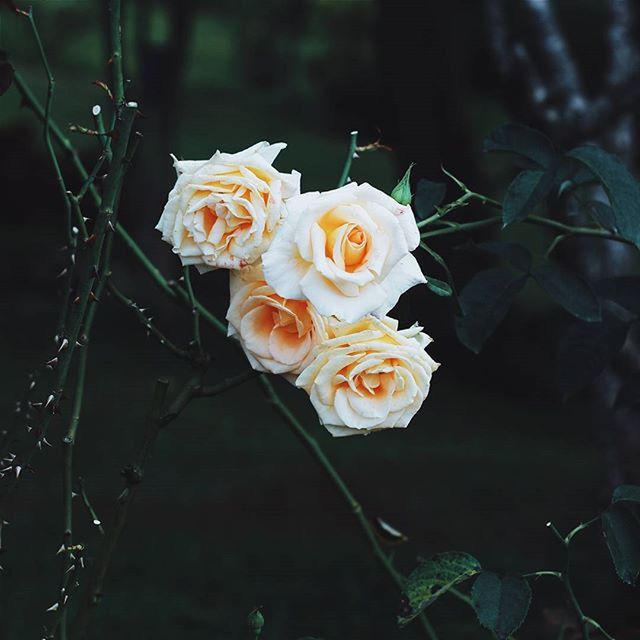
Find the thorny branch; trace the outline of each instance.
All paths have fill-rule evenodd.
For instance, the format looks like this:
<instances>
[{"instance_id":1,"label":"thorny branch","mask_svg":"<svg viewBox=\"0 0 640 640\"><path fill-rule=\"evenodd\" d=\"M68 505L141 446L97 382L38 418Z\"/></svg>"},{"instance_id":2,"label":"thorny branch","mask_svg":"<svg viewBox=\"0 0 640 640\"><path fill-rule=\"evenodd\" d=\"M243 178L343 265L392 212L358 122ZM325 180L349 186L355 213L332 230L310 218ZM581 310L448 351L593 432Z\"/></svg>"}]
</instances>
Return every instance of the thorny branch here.
<instances>
[{"instance_id":1,"label":"thorny branch","mask_svg":"<svg viewBox=\"0 0 640 640\"><path fill-rule=\"evenodd\" d=\"M120 28L120 1L112 0L110 26L112 85L115 106L113 146L107 141L92 171L88 174L74 148L50 117L51 89L44 110L20 76L16 73L16 84L25 102L44 123L47 147L52 149L51 136L67 151L84 182L77 196L70 199L65 187L63 194L75 214L81 229L81 201L88 192L100 208L90 236L83 230L76 297L69 317L63 324L58 338L63 347L56 363L57 377L54 392L44 407L50 409L39 430L44 439L51 415L57 411L70 372L74 350L86 342L97 306L90 301L98 299L107 285L116 299L135 312L142 324L178 357L194 360L192 356L166 339L137 305L118 290L108 279L113 228L166 295L190 308L194 317L194 338L200 352L201 346L199 318L203 318L219 331L226 334L226 326L196 299L186 272L185 288L166 279L117 221L117 205L125 170L135 149L136 140L128 144L137 108L136 103L125 103ZM255 371L246 372L209 387L203 385L204 366L197 366L196 370L165 409L169 383L162 378L157 381L152 406L146 421L145 434L133 464L123 469L124 487L116 502L116 513L105 535L104 543L86 585L71 637L76 640L84 635L92 611L100 601L106 576L115 548L125 524L129 506L142 479L145 466L161 429L177 418L193 398L215 395L255 377ZM64 553L63 576L52 633L56 632L56 624L66 627L66 605L82 556L82 547L72 542L72 454L82 403L87 352L85 346L78 364L73 408L65 439L64 484ZM353 513L375 556L394 583L402 590L404 580L380 545L372 526L355 497L319 445L281 399L267 377L261 376L260 381L268 400L302 441L330 478ZM532 216L532 223L550 226L567 233L605 237L598 229L571 226ZM451 225L423 233L423 238L470 229L473 224L493 224L495 219ZM341 186L347 182L357 145L357 132L352 132L346 161L340 179ZM94 181L105 161L110 164L102 196L97 191ZM466 202L473 199L495 206L501 204L468 190ZM426 618L422 617L423 629L429 638L437 637ZM51 88L54 82L43 57ZM595 622L583 617L583 622L599 627ZM439 212L438 218L429 222L437 223L445 216ZM84 500L95 520L90 504ZM4 521L0 520L0 536ZM544 10L545 2L537 4Z\"/></svg>"}]
</instances>

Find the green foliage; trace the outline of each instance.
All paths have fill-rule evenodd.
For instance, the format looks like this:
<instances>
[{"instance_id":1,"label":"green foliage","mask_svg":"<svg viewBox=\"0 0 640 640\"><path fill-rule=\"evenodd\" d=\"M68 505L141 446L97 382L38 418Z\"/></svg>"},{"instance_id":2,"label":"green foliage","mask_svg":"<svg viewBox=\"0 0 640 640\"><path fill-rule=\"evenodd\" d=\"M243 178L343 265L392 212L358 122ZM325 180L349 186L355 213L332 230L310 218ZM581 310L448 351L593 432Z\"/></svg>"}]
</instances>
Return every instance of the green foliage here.
<instances>
[{"instance_id":1,"label":"green foliage","mask_svg":"<svg viewBox=\"0 0 640 640\"><path fill-rule=\"evenodd\" d=\"M264 617L261 611L261 607L255 607L249 614L247 618L247 625L252 635L257 639L261 634L265 621Z\"/></svg>"},{"instance_id":2,"label":"green foliage","mask_svg":"<svg viewBox=\"0 0 640 640\"><path fill-rule=\"evenodd\" d=\"M527 279L527 275L515 274L508 270L501 268L493 268L477 273L461 292L459 298L460 312L455 319L455 327L458 337L463 344L476 353L478 353L486 341L493 333L508 311L516 295L523 287Z\"/></svg>"},{"instance_id":3,"label":"green foliage","mask_svg":"<svg viewBox=\"0 0 640 640\"><path fill-rule=\"evenodd\" d=\"M601 321L602 313L600 301L590 284L586 280L556 264L547 262L531 268L531 275L538 284L560 305L575 316L588 322Z\"/></svg>"},{"instance_id":4,"label":"green foliage","mask_svg":"<svg viewBox=\"0 0 640 640\"><path fill-rule=\"evenodd\" d=\"M608 205L602 202L593 200L595 201L588 201L583 205L582 210L586 213L591 215L601 227L610 231L618 233L616 218L612 208Z\"/></svg>"},{"instance_id":5,"label":"green foliage","mask_svg":"<svg viewBox=\"0 0 640 640\"><path fill-rule=\"evenodd\" d=\"M480 624L493 632L499 640L505 640L521 626L527 615L532 595L529 585L523 577L510 575L502 577L492 572L484 571L478 577L474 583L472 590L472 597L473 605L479 620Z\"/></svg>"},{"instance_id":6,"label":"green foliage","mask_svg":"<svg viewBox=\"0 0 640 640\"><path fill-rule=\"evenodd\" d=\"M448 283L430 276L426 276L426 283L428 288L434 293L439 296L444 297L448 297L452 296L453 292L452 287Z\"/></svg>"},{"instance_id":7,"label":"green foliage","mask_svg":"<svg viewBox=\"0 0 640 640\"><path fill-rule=\"evenodd\" d=\"M558 195L560 196L579 187L597 183L598 179L588 167L571 157L565 155L558 158L558 162L556 172L556 183L558 186Z\"/></svg>"},{"instance_id":8,"label":"green foliage","mask_svg":"<svg viewBox=\"0 0 640 640\"><path fill-rule=\"evenodd\" d=\"M603 533L617 574L622 581L634 586L640 574L640 522L634 513L625 506L616 503L610 506L601 516Z\"/></svg>"},{"instance_id":9,"label":"green foliage","mask_svg":"<svg viewBox=\"0 0 640 640\"><path fill-rule=\"evenodd\" d=\"M411 163L404 175L396 186L392 191L390 195L400 204L405 205L410 205L413 197L411 192L410 183L410 177L414 164Z\"/></svg>"},{"instance_id":10,"label":"green foliage","mask_svg":"<svg viewBox=\"0 0 640 640\"><path fill-rule=\"evenodd\" d=\"M597 147L588 145L571 150L568 155L582 163L586 166L595 174L605 190L610 201L616 227L622 236L638 245L640 244L640 187L635 179L617 157Z\"/></svg>"},{"instance_id":11,"label":"green foliage","mask_svg":"<svg viewBox=\"0 0 640 640\"><path fill-rule=\"evenodd\" d=\"M471 243L465 248L483 254L498 258L506 262L515 268L526 273L530 269L532 261L532 257L529 251L523 246L517 243L505 242L484 242L482 243Z\"/></svg>"},{"instance_id":12,"label":"green foliage","mask_svg":"<svg viewBox=\"0 0 640 640\"><path fill-rule=\"evenodd\" d=\"M525 219L535 210L548 195L554 182L554 175L552 171L526 170L517 175L507 189L503 203L503 227Z\"/></svg>"},{"instance_id":13,"label":"green foliage","mask_svg":"<svg viewBox=\"0 0 640 640\"><path fill-rule=\"evenodd\" d=\"M605 314L602 321L590 323L576 322L560 333L556 358L556 378L559 389L563 395L569 395L577 392L593 381L602 371L611 358L622 348L628 331L628 325L622 322L610 314Z\"/></svg>"},{"instance_id":14,"label":"green foliage","mask_svg":"<svg viewBox=\"0 0 640 640\"><path fill-rule=\"evenodd\" d=\"M630 503L640 504L640 486L634 485L620 485L614 489L612 497L612 503L614 504L620 502L632 502Z\"/></svg>"},{"instance_id":15,"label":"green foliage","mask_svg":"<svg viewBox=\"0 0 640 640\"><path fill-rule=\"evenodd\" d=\"M497 128L483 140L483 151L488 152L504 152L512 154L540 168L548 168L556 161L556 152L550 140L540 132L525 126L517 124L506 124Z\"/></svg>"},{"instance_id":16,"label":"green foliage","mask_svg":"<svg viewBox=\"0 0 640 640\"><path fill-rule=\"evenodd\" d=\"M419 219L425 219L434 212L436 207L441 203L445 196L446 192L446 185L424 179L421 179L418 183L414 201L414 212Z\"/></svg>"},{"instance_id":17,"label":"green foliage","mask_svg":"<svg viewBox=\"0 0 640 640\"><path fill-rule=\"evenodd\" d=\"M445 552L426 559L420 559L419 564L408 577L405 589L401 612L398 618L399 625L404 626L420 614L424 609L449 590L456 585L479 573L481 569L479 562L472 556L463 552Z\"/></svg>"}]
</instances>

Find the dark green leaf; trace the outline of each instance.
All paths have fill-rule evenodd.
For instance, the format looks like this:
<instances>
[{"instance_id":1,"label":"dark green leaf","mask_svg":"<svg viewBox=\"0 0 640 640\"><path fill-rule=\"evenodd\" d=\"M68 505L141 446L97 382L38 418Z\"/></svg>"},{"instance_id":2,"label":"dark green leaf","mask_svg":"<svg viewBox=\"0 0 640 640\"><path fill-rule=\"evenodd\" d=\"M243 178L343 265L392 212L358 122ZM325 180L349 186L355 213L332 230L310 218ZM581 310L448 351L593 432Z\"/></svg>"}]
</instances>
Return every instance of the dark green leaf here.
<instances>
[{"instance_id":1,"label":"dark green leaf","mask_svg":"<svg viewBox=\"0 0 640 640\"><path fill-rule=\"evenodd\" d=\"M552 165L556 159L556 152L552 144L544 134L525 126L517 124L505 124L493 131L483 142L483 151L488 152L507 152L522 157L540 167L546 168Z\"/></svg>"},{"instance_id":2,"label":"dark green leaf","mask_svg":"<svg viewBox=\"0 0 640 640\"><path fill-rule=\"evenodd\" d=\"M640 574L640 523L628 509L621 505L615 504L608 508L602 515L602 530L617 573L620 579L627 584L634 585Z\"/></svg>"},{"instance_id":3,"label":"dark green leaf","mask_svg":"<svg viewBox=\"0 0 640 640\"><path fill-rule=\"evenodd\" d=\"M600 280L595 286L597 293L604 298L612 301L626 309L635 316L640 317L640 277L630 276L622 276L618 277L613 277Z\"/></svg>"},{"instance_id":4,"label":"dark green leaf","mask_svg":"<svg viewBox=\"0 0 640 640\"><path fill-rule=\"evenodd\" d=\"M558 186L558 195L561 195L567 191L575 188L598 182L597 178L590 169L580 162L568 156L564 156L558 160L556 175L556 183Z\"/></svg>"},{"instance_id":5,"label":"dark green leaf","mask_svg":"<svg viewBox=\"0 0 640 640\"><path fill-rule=\"evenodd\" d=\"M568 155L583 163L596 175L603 186L610 201L617 227L622 236L638 245L640 241L640 187L635 179L617 157L595 146L584 146L571 150Z\"/></svg>"},{"instance_id":6,"label":"dark green leaf","mask_svg":"<svg viewBox=\"0 0 640 640\"><path fill-rule=\"evenodd\" d=\"M605 314L602 322L596 323L576 322L561 333L558 345L556 367L556 375L559 388L563 395L569 395L577 392L593 381L599 375L610 360L623 346L628 330L628 325L620 321L610 314Z\"/></svg>"},{"instance_id":7,"label":"dark green leaf","mask_svg":"<svg viewBox=\"0 0 640 640\"><path fill-rule=\"evenodd\" d=\"M504 196L502 212L503 222L503 227L524 219L529 215L533 213L535 208L547 197L553 184L553 173L549 171L526 170L518 174L509 186Z\"/></svg>"},{"instance_id":8,"label":"dark green leaf","mask_svg":"<svg viewBox=\"0 0 640 640\"><path fill-rule=\"evenodd\" d=\"M13 67L8 60L7 55L5 51L0 51L0 96L2 96L10 87L13 81L14 73Z\"/></svg>"},{"instance_id":9,"label":"dark green leaf","mask_svg":"<svg viewBox=\"0 0 640 640\"><path fill-rule=\"evenodd\" d=\"M492 334L507 313L516 295L523 287L527 279L527 275L515 275L510 271L500 268L494 268L480 272L464 287L459 297L461 312L455 319L456 332L461 342L475 353L479 352L485 342Z\"/></svg>"},{"instance_id":10,"label":"dark green leaf","mask_svg":"<svg viewBox=\"0 0 640 640\"><path fill-rule=\"evenodd\" d=\"M615 233L618 232L615 215L612 208L603 202L597 201L588 201L582 206L583 211L591 215L601 227Z\"/></svg>"},{"instance_id":11,"label":"dark green leaf","mask_svg":"<svg viewBox=\"0 0 640 640\"><path fill-rule=\"evenodd\" d=\"M473 605L481 625L493 632L499 640L505 640L521 626L527 615L531 599L531 590L527 581L522 576L507 576L501 577L494 573L484 571L477 577L472 589L472 597Z\"/></svg>"},{"instance_id":12,"label":"dark green leaf","mask_svg":"<svg viewBox=\"0 0 640 640\"><path fill-rule=\"evenodd\" d=\"M414 201L414 209L416 216L420 219L424 219L431 215L444 198L446 191L446 185L441 183L433 182L422 178L418 183Z\"/></svg>"},{"instance_id":13,"label":"dark green leaf","mask_svg":"<svg viewBox=\"0 0 640 640\"><path fill-rule=\"evenodd\" d=\"M426 276L427 283L426 281L427 286L431 291L437 295L444 297L448 297L452 295L453 291L450 285L445 282L430 276Z\"/></svg>"},{"instance_id":14,"label":"dark green leaf","mask_svg":"<svg viewBox=\"0 0 640 640\"><path fill-rule=\"evenodd\" d=\"M531 266L532 258L530 252L523 246L517 243L501 242L485 242L483 243L471 243L463 248L496 257L505 261L512 265L513 267L522 271L527 272Z\"/></svg>"},{"instance_id":15,"label":"dark green leaf","mask_svg":"<svg viewBox=\"0 0 640 640\"><path fill-rule=\"evenodd\" d=\"M592 322L601 320L602 314L600 301L589 283L577 275L553 263L548 262L535 266L531 271L531 275L535 280L554 300L568 311L580 319Z\"/></svg>"},{"instance_id":16,"label":"dark green leaf","mask_svg":"<svg viewBox=\"0 0 640 640\"><path fill-rule=\"evenodd\" d=\"M439 597L459 583L475 575L481 571L481 566L475 558L465 552L444 552L425 560L421 559L418 566L408 577L398 622L402 626L411 621Z\"/></svg>"},{"instance_id":17,"label":"dark green leaf","mask_svg":"<svg viewBox=\"0 0 640 640\"><path fill-rule=\"evenodd\" d=\"M450 269L444 259L424 242L420 242L420 246L437 264L441 266L445 273L447 279L447 283L450 290L450 294L453 298L454 303L457 311L459 307L456 288Z\"/></svg>"},{"instance_id":18,"label":"dark green leaf","mask_svg":"<svg viewBox=\"0 0 640 640\"><path fill-rule=\"evenodd\" d=\"M625 502L630 502L640 504L640 486L636 485L620 485L613 490L612 503Z\"/></svg>"}]
</instances>

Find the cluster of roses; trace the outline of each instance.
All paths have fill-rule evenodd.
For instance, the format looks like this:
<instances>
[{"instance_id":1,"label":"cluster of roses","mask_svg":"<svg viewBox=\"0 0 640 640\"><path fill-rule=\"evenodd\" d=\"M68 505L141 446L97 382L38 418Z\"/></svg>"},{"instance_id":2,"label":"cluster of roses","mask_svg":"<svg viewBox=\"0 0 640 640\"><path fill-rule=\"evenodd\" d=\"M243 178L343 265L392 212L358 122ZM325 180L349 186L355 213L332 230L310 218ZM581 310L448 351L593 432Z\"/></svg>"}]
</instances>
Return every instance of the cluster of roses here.
<instances>
[{"instance_id":1,"label":"cluster of roses","mask_svg":"<svg viewBox=\"0 0 640 640\"><path fill-rule=\"evenodd\" d=\"M323 425L335 436L367 433L380 429L406 427L427 396L432 374L439 365L424 351L431 339L417 326L398 331L398 322L386 315L405 290L426 280L411 252L419 245L419 232L411 208L369 185L352 183L328 192L300 193L300 173L282 174L272 166L277 154L287 145L262 142L235 154L217 152L207 161L174 161L178 176L156 228L185 265L194 265L200 273L219 268L230 269L229 335L237 337L254 370L283 375L309 395Z\"/></svg>"}]
</instances>

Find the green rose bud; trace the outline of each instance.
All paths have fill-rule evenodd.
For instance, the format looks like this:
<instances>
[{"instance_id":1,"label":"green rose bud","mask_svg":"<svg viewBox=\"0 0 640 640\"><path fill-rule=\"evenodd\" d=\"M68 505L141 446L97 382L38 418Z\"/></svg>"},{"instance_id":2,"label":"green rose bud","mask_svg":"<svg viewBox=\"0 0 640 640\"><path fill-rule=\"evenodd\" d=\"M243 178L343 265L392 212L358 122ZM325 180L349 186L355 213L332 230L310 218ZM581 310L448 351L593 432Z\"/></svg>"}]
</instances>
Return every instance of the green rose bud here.
<instances>
[{"instance_id":1,"label":"green rose bud","mask_svg":"<svg viewBox=\"0 0 640 640\"><path fill-rule=\"evenodd\" d=\"M247 624L253 635L257 639L260 635L265 622L264 617L261 611L261 607L255 607L249 614L247 620Z\"/></svg>"},{"instance_id":2,"label":"green rose bud","mask_svg":"<svg viewBox=\"0 0 640 640\"><path fill-rule=\"evenodd\" d=\"M411 173L414 163L411 163L405 174L391 193L391 197L395 199L400 205L407 205L411 204L412 198L412 194L410 188L410 179Z\"/></svg>"}]
</instances>

